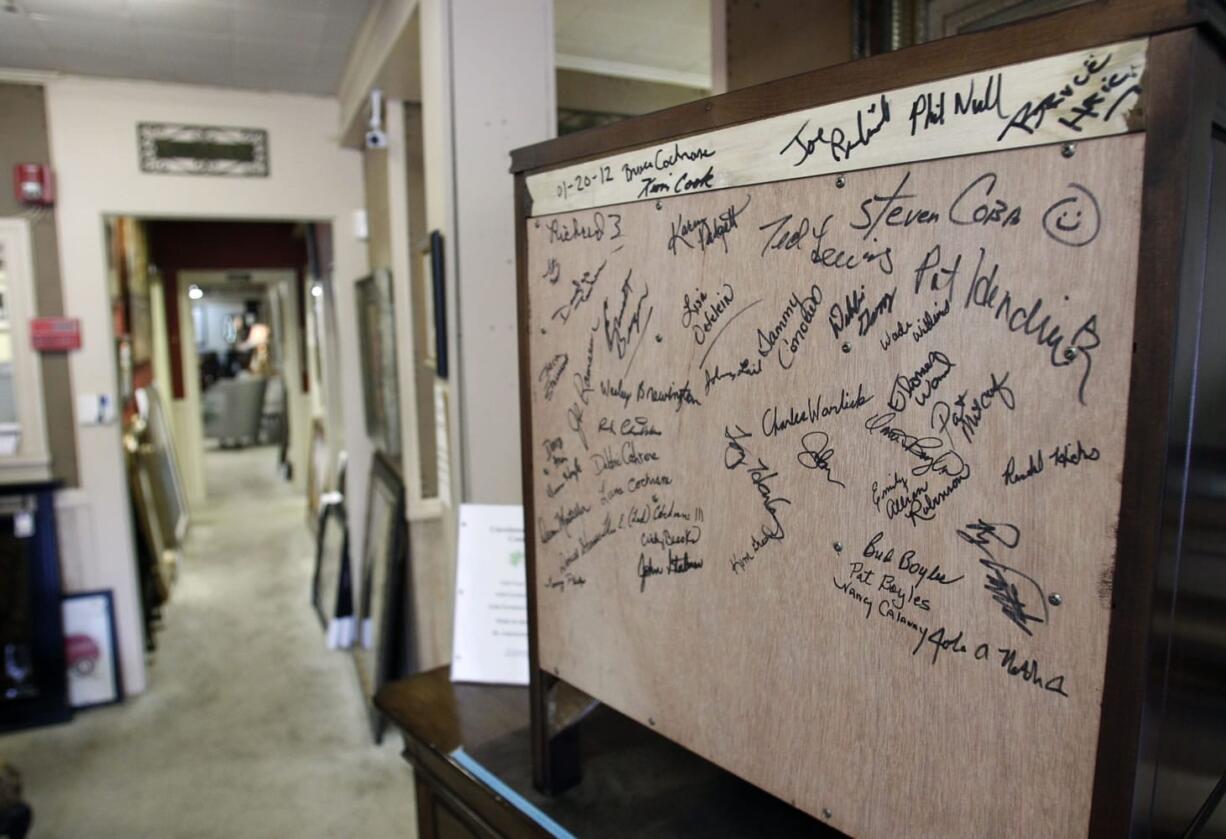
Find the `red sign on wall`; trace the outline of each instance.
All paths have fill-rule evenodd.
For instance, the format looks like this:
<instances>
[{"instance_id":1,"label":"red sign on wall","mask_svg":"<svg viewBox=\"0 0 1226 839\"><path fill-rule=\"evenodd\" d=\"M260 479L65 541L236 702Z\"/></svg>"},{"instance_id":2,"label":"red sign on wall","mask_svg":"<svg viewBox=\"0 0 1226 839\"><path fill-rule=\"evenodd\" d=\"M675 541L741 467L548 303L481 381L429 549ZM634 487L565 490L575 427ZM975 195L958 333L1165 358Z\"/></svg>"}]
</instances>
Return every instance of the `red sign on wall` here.
<instances>
[{"instance_id":1,"label":"red sign on wall","mask_svg":"<svg viewBox=\"0 0 1226 839\"><path fill-rule=\"evenodd\" d=\"M31 319L31 340L34 349L40 351L60 351L75 350L81 348L81 333L79 318L55 317L40 317Z\"/></svg>"}]
</instances>

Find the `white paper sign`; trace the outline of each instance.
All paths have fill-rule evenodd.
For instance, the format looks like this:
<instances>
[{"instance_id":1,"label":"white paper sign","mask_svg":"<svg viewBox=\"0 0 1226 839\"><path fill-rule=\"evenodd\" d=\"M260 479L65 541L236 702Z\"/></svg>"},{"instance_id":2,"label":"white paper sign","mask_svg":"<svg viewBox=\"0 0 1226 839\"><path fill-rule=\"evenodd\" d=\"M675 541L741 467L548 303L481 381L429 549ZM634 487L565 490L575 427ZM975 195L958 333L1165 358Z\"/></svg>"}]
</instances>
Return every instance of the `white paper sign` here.
<instances>
[{"instance_id":1,"label":"white paper sign","mask_svg":"<svg viewBox=\"0 0 1226 839\"><path fill-rule=\"evenodd\" d=\"M521 506L463 504L460 508L456 586L456 600L451 677L453 681L527 685L529 680L527 607L523 513Z\"/></svg>"}]
</instances>

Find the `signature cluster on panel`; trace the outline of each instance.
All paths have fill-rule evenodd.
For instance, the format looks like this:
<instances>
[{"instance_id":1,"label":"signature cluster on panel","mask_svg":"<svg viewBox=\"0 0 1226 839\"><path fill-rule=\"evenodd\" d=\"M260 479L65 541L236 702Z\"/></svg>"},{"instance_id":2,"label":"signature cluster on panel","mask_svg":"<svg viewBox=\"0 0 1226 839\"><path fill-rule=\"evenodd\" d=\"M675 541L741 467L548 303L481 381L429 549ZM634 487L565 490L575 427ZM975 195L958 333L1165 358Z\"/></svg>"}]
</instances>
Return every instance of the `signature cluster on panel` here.
<instances>
[{"instance_id":1,"label":"signature cluster on panel","mask_svg":"<svg viewBox=\"0 0 1226 839\"><path fill-rule=\"evenodd\" d=\"M1008 430L1037 398L1074 416L1096 398L1104 341L1099 302L1070 285L1035 277L1017 248L1071 255L1097 242L1108 222L1094 187L1069 176L1024 183L984 156L975 170L949 165L959 179L920 189L916 167L896 167L858 180L860 188L828 175L801 200L736 188L699 204L688 199L582 211L535 219L534 300L548 302L532 316L533 337L552 352L534 355L533 395L562 420L535 437L537 577L548 591L561 593L589 586L593 552L613 539L636 596L650 597L673 579L716 574L749 575L813 546L790 545L789 536L829 499L850 498L870 516L847 526L858 543L834 544L833 602L901 639L912 655L932 664L951 659L998 671L1003 679L1064 699L1075 689L1057 664L1027 653L1026 642L1048 626L1061 602L1028 561L1042 540L1000 510L982 509L983 487L1011 498L1098 465L1102 453L1085 425L1012 449ZM995 114L1007 123L1002 133L1037 130L1046 114L1075 98L1070 128L1111 110L1135 92L1126 72L1091 83L1108 60L1092 58L1067 86L1012 112L1002 111L1000 76L947 102L939 97L911 106L911 133L939 124L945 112ZM783 150L803 159L825 145L845 160L893 118L883 96L855 138L800 129ZM719 475L720 510L735 509L735 521L708 522L717 502L679 491L686 459L698 456ZM601 177L657 178L678 166L706 168L710 156L666 147L625 172L594 170ZM997 622L993 633L934 614L945 592L978 602ZM952 552L936 558L922 555L932 530L948 537ZM753 263L752 271L723 269L733 256ZM855 357L842 374L830 360ZM712 542L713 526L736 537ZM669 264L649 277L645 264ZM909 546L902 533L926 535Z\"/></svg>"}]
</instances>

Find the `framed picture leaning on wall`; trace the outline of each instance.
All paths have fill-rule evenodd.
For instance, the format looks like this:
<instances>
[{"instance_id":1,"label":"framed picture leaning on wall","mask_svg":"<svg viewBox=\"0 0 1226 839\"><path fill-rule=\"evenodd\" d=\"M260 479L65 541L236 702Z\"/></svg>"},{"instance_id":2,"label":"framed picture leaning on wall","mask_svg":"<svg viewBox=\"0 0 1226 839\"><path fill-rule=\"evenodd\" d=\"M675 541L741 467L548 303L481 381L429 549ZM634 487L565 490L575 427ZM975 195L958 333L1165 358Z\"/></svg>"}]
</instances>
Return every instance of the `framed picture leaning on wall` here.
<instances>
[{"instance_id":1,"label":"framed picture leaning on wall","mask_svg":"<svg viewBox=\"0 0 1226 839\"><path fill-rule=\"evenodd\" d=\"M339 492L325 494L318 515L315 570L313 575L311 600L326 633L328 647L332 649L347 648L353 644L353 606L349 552L349 537L346 508Z\"/></svg>"},{"instance_id":2,"label":"framed picture leaning on wall","mask_svg":"<svg viewBox=\"0 0 1226 839\"><path fill-rule=\"evenodd\" d=\"M365 416L367 432L378 448L396 460L400 457L400 418L396 352L396 332L391 272L380 268L371 275L360 280L355 285L358 319Z\"/></svg>"},{"instance_id":3,"label":"framed picture leaning on wall","mask_svg":"<svg viewBox=\"0 0 1226 839\"><path fill-rule=\"evenodd\" d=\"M189 526L189 512L187 496L179 466L172 428L162 399L156 387L149 385L136 391L135 395L140 415L145 423L145 444L141 449L141 456L147 458L153 501L157 506L157 517L163 530L162 539L168 549L182 544Z\"/></svg>"},{"instance_id":4,"label":"framed picture leaning on wall","mask_svg":"<svg viewBox=\"0 0 1226 839\"><path fill-rule=\"evenodd\" d=\"M396 465L383 453L377 451L371 465L366 513L365 541L360 566L361 579L355 659L363 692L367 701L372 735L376 743L381 741L385 720L371 702L382 685L406 673L404 654L411 641L404 630L409 600L406 569L407 533L404 484Z\"/></svg>"},{"instance_id":5,"label":"framed picture leaning on wall","mask_svg":"<svg viewBox=\"0 0 1226 839\"><path fill-rule=\"evenodd\" d=\"M108 589L63 595L62 605L69 700L72 707L80 709L117 703L123 699L122 679L119 667L112 592Z\"/></svg>"}]
</instances>

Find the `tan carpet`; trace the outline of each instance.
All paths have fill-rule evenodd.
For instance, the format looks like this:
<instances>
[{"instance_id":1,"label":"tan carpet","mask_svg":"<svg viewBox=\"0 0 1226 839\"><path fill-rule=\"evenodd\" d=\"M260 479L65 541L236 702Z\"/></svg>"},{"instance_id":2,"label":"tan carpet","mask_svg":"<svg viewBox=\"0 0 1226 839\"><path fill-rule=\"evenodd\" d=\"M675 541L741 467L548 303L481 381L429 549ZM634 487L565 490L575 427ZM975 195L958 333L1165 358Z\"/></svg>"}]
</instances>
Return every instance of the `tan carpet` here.
<instances>
[{"instance_id":1,"label":"tan carpet","mask_svg":"<svg viewBox=\"0 0 1226 839\"><path fill-rule=\"evenodd\" d=\"M193 526L149 670L149 691L118 706L83 712L67 725L0 736L0 754L23 772L27 798L35 810L33 839L99 837L415 837L413 787L410 769L399 756L399 736L390 731L379 748L372 744L350 654L325 649L321 628L307 598L314 555L301 496L275 476L275 448L239 451L211 451L205 456L211 500L193 516Z\"/></svg>"}]
</instances>

